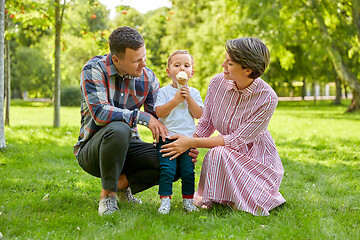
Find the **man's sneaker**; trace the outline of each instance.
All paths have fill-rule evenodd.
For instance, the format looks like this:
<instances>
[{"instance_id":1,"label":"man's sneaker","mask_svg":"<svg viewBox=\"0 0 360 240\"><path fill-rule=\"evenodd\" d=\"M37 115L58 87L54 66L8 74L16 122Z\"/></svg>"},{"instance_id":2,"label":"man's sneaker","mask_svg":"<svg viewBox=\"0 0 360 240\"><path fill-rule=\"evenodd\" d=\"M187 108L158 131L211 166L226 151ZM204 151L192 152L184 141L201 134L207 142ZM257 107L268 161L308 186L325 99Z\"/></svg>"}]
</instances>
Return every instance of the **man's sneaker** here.
<instances>
[{"instance_id":1,"label":"man's sneaker","mask_svg":"<svg viewBox=\"0 0 360 240\"><path fill-rule=\"evenodd\" d=\"M105 215L109 215L119 210L115 196L106 196L106 197L100 200L99 205L98 212L100 216Z\"/></svg>"},{"instance_id":2,"label":"man's sneaker","mask_svg":"<svg viewBox=\"0 0 360 240\"><path fill-rule=\"evenodd\" d=\"M183 202L183 206L186 211L190 212L199 211L199 210L194 204L194 200L192 199L185 199L184 197Z\"/></svg>"},{"instance_id":3,"label":"man's sneaker","mask_svg":"<svg viewBox=\"0 0 360 240\"><path fill-rule=\"evenodd\" d=\"M161 205L159 209L158 210L159 213L164 214L168 214L170 210L171 202L170 197L163 197L165 198L161 198Z\"/></svg>"},{"instance_id":4,"label":"man's sneaker","mask_svg":"<svg viewBox=\"0 0 360 240\"><path fill-rule=\"evenodd\" d=\"M132 195L131 188L129 187L123 190L119 190L116 194L118 198L118 201L126 201L130 203L142 204L142 202L139 198L138 200L133 194Z\"/></svg>"}]
</instances>

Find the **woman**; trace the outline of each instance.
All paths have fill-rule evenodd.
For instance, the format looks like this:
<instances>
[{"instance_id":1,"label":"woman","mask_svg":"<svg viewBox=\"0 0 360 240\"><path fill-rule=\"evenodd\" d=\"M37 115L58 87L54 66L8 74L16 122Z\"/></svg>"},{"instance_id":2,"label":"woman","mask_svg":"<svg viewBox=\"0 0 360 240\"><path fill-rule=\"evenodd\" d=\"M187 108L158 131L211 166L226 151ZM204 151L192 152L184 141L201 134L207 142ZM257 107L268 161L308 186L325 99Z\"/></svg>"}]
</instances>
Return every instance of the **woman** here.
<instances>
[{"instance_id":1,"label":"woman","mask_svg":"<svg viewBox=\"0 0 360 240\"><path fill-rule=\"evenodd\" d=\"M161 151L166 156L176 157L190 148L211 148L206 155L203 162L197 195L197 202L199 206L211 207L213 202L228 204L234 209L240 209L255 215L269 215L270 210L286 201L279 192L279 188L284 172L283 167L274 142L267 128L271 117L277 105L277 96L273 89L259 77L263 74L270 61L270 54L268 48L257 38L240 38L227 41L225 46L226 50L226 57L222 65L224 69L223 73L217 74L210 82L205 101L205 108L193 138L176 135L171 137L175 142L165 145ZM219 132L219 136L211 137L215 130Z\"/></svg>"}]
</instances>

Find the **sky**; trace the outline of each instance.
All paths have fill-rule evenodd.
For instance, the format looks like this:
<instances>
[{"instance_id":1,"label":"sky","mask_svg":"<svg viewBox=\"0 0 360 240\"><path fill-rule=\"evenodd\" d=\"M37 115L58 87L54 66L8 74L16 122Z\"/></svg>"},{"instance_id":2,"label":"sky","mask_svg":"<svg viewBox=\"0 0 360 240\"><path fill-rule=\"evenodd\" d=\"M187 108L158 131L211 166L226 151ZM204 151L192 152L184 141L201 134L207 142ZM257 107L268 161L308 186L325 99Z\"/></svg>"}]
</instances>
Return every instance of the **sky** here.
<instances>
[{"instance_id":1,"label":"sky","mask_svg":"<svg viewBox=\"0 0 360 240\"><path fill-rule=\"evenodd\" d=\"M171 7L171 1L167 0L98 0L103 4L107 6L107 9L111 10L110 11L110 18L113 18L115 14L115 7L121 5L128 5L134 8L140 12L141 13L145 13L148 11L156 9L162 7L166 6L167 7Z\"/></svg>"}]
</instances>

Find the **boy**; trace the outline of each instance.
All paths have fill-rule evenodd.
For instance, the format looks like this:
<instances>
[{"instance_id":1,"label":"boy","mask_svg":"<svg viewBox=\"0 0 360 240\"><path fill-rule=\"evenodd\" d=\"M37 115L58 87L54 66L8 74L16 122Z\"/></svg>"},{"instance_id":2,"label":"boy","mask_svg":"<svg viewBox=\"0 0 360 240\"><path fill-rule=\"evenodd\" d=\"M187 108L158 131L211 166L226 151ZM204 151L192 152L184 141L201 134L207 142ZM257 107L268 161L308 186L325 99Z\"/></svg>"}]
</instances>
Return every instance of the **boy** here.
<instances>
[{"instance_id":1,"label":"boy","mask_svg":"<svg viewBox=\"0 0 360 240\"><path fill-rule=\"evenodd\" d=\"M169 136L179 134L192 137L195 130L194 118L198 119L202 116L203 103L199 91L192 87L187 87L187 81L194 75L194 61L192 56L187 50L177 50L169 56L168 61L167 75L172 79L172 84L165 86L159 90L155 107L156 114L161 122L167 127ZM174 161L169 159L169 157L164 157L159 151L160 168L159 194L161 199L161 205L158 211L163 214L168 214L170 210L170 201L172 193L172 182L175 176L177 165L180 169L180 173L182 180L183 205L185 210L190 212L199 210L193 205L194 185L195 175L194 170L194 166L187 152L183 153ZM157 146L158 150L160 151L162 145L171 142L169 139L163 142L161 138Z\"/></svg>"}]
</instances>

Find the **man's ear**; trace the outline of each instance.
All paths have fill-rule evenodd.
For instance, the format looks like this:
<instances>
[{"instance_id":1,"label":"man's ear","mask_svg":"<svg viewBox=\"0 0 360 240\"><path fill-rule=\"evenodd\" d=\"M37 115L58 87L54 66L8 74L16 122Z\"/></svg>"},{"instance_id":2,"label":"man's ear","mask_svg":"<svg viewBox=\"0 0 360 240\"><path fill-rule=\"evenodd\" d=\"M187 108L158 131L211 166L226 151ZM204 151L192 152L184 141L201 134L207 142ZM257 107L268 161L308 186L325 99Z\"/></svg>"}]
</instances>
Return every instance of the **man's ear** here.
<instances>
[{"instance_id":1,"label":"man's ear","mask_svg":"<svg viewBox=\"0 0 360 240\"><path fill-rule=\"evenodd\" d=\"M118 63L119 59L116 55L112 55L112 60L114 63Z\"/></svg>"}]
</instances>

